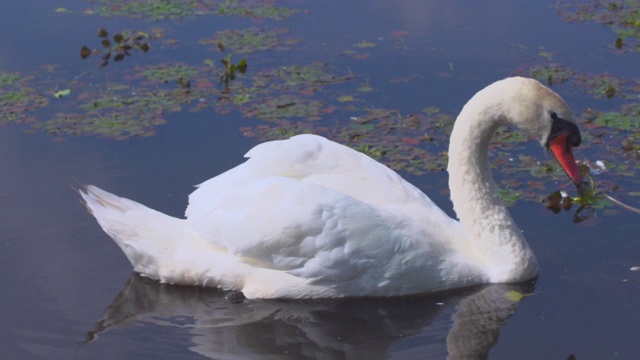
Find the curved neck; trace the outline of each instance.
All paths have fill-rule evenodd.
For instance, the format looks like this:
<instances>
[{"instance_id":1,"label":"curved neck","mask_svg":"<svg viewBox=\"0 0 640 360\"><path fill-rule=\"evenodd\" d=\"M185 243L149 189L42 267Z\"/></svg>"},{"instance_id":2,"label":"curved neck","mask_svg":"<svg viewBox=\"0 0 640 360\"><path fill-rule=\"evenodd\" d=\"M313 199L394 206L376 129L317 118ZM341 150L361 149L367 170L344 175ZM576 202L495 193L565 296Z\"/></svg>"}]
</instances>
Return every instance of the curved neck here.
<instances>
[{"instance_id":1,"label":"curved neck","mask_svg":"<svg viewBox=\"0 0 640 360\"><path fill-rule=\"evenodd\" d=\"M488 276L492 282L509 282L529 279L537 274L537 264L534 256L522 234L498 195L497 187L493 179L488 158L489 145L493 134L499 126L509 124L508 119L502 115L502 104L495 101L493 97L482 96L482 91L466 104L455 123L451 136L449 151L449 186L454 209L469 237L469 242L478 258L488 270Z\"/></svg>"}]
</instances>

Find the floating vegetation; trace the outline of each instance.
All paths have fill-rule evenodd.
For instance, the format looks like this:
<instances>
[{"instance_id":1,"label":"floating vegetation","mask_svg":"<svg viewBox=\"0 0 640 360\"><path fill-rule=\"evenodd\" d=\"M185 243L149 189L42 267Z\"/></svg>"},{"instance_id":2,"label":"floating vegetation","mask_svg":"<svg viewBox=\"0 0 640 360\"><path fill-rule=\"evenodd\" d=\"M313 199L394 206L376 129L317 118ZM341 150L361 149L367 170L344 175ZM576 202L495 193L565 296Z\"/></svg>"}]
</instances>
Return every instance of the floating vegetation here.
<instances>
[{"instance_id":1,"label":"floating vegetation","mask_svg":"<svg viewBox=\"0 0 640 360\"><path fill-rule=\"evenodd\" d=\"M188 80L189 82L193 79L197 78L201 70L193 66L190 66L184 63L179 62L177 63L153 65L145 67L135 67L136 77L140 77L156 84L183 81Z\"/></svg>"},{"instance_id":2,"label":"floating vegetation","mask_svg":"<svg viewBox=\"0 0 640 360\"><path fill-rule=\"evenodd\" d=\"M526 75L536 79L550 86L557 84L563 83L567 81L575 75L575 71L567 68L562 65L558 64L550 64L546 65L535 65L526 70Z\"/></svg>"},{"instance_id":3,"label":"floating vegetation","mask_svg":"<svg viewBox=\"0 0 640 360\"><path fill-rule=\"evenodd\" d=\"M391 109L376 108L368 99L374 94L384 95L386 85L367 78L352 84L339 85L357 78L349 69L360 69L355 62L369 58L382 51L410 50L407 40L410 34L402 30L393 31L388 37L391 41L362 41L350 44L339 63L351 63L340 70L319 61L302 63L288 62L296 56L283 57L278 62L263 58L272 50L289 50L302 41L285 28L271 28L265 19L284 20L300 11L280 6L273 0L94 0L85 13L109 17L123 17L147 20L185 19L203 15L247 17L258 26L220 31L198 42L224 52L218 58L198 59L196 63L166 62L115 71L83 74L72 81L56 78L57 69L46 70L47 80L34 81L35 74L27 76L0 72L0 125L32 119L35 127L56 137L77 136L97 136L120 140L138 136L151 136L171 113L206 109L221 114L235 112L252 119L253 127L241 122L238 126L244 135L263 140L281 139L302 133L321 134L362 152L405 174L421 174L446 170L448 140L455 117L444 113L437 108L420 106L414 114ZM520 72L551 85L574 89L610 105L604 110L587 110L578 120L583 131L584 147L607 152L602 158L611 163L606 171L613 177L635 179L640 169L640 88L635 81L610 74L588 74L558 63L553 51L538 47L533 64ZM528 139L517 131L505 128L497 131L490 147L490 160L496 174L500 197L509 207L522 199L539 201L546 194L571 186L563 171L552 157L543 158L514 154L515 150L529 149ZM112 34L101 28L95 47L86 46L81 49L81 57L99 59L102 66L122 60L136 51L146 53L151 42L165 38L164 30L126 31ZM584 218L597 212L606 214L614 212L613 201L597 197L605 192L635 196L633 191L616 187L611 181L600 179L592 202L572 202L573 209L581 206L579 216ZM425 74L414 74L389 80L395 86L405 86L412 81L425 78ZM453 63L445 63L436 77L450 77L455 74ZM620 48L627 49L635 40L620 35ZM164 40L163 45L179 44L174 40ZM626 160L615 164L610 155ZM578 8L562 7L565 14ZM627 7L627 2L610 6L622 8ZM48 105L47 111L33 111ZM74 13L69 10L58 9L62 13ZM247 58L252 63L249 72ZM154 52L162 47L154 45Z\"/></svg>"},{"instance_id":4,"label":"floating vegetation","mask_svg":"<svg viewBox=\"0 0 640 360\"><path fill-rule=\"evenodd\" d=\"M355 47L362 49L376 47L377 45L378 44L371 42L362 40L361 42L354 44Z\"/></svg>"},{"instance_id":5,"label":"floating vegetation","mask_svg":"<svg viewBox=\"0 0 640 360\"><path fill-rule=\"evenodd\" d=\"M299 12L299 10L274 5L275 1L270 0L262 1L238 0L222 0L217 7L215 11L217 15L247 17L262 19L283 20L289 18Z\"/></svg>"},{"instance_id":6,"label":"floating vegetation","mask_svg":"<svg viewBox=\"0 0 640 360\"><path fill-rule=\"evenodd\" d=\"M592 21L611 28L615 34L615 38L612 42L612 48L621 51L640 51L640 2L631 0L623 1L597 0L586 1L568 0L563 0L557 3L558 11L566 22L579 22Z\"/></svg>"},{"instance_id":7,"label":"floating vegetation","mask_svg":"<svg viewBox=\"0 0 640 360\"><path fill-rule=\"evenodd\" d=\"M594 216L597 210L612 207L613 203L609 200L609 196L605 192L617 191L617 186L606 187L602 190L597 190L597 184L590 175L591 168L586 164L580 164L579 168L581 175L587 181L583 181L583 185L579 190L579 195L575 197L570 197L565 191L556 191L546 197L543 201L548 209L555 213L563 211L571 211L574 204L578 206L574 213L573 221L576 223L582 222Z\"/></svg>"},{"instance_id":8,"label":"floating vegetation","mask_svg":"<svg viewBox=\"0 0 640 360\"><path fill-rule=\"evenodd\" d=\"M637 116L635 116L628 114L624 110L621 112L607 112L597 113L592 121L596 124L603 126L625 131L635 131L640 130L640 122Z\"/></svg>"},{"instance_id":9,"label":"floating vegetation","mask_svg":"<svg viewBox=\"0 0 640 360\"><path fill-rule=\"evenodd\" d=\"M257 73L252 77L253 83L253 87L258 90L267 90L270 92L286 92L286 91L310 95L327 85L340 83L354 79L354 75L350 73L342 76L337 76L327 71L328 67L326 63L320 62L314 62L309 65L295 65L265 70Z\"/></svg>"},{"instance_id":10,"label":"floating vegetation","mask_svg":"<svg viewBox=\"0 0 640 360\"><path fill-rule=\"evenodd\" d=\"M203 39L199 41L200 44L211 45L215 46L219 48L218 44L222 43L228 48L235 52L244 54L258 51L273 50L287 50L293 45L302 40L298 38L287 37L292 32L287 28L266 29L262 29L255 27L250 28L237 30L226 30L217 32L212 38Z\"/></svg>"},{"instance_id":11,"label":"floating vegetation","mask_svg":"<svg viewBox=\"0 0 640 360\"><path fill-rule=\"evenodd\" d=\"M183 102L192 102L191 98L184 99L183 91L179 89L172 90L140 91L124 84L112 83L102 86L99 90L92 86L87 86L83 83L76 83L74 92L78 93L77 99L81 100L73 110L56 113L51 119L36 123L35 127L56 137L96 135L117 140L123 140L136 136L150 136L154 134L156 127L166 123L165 113L181 111Z\"/></svg>"},{"instance_id":12,"label":"floating vegetation","mask_svg":"<svg viewBox=\"0 0 640 360\"><path fill-rule=\"evenodd\" d=\"M636 83L628 79L621 78L608 73L595 74L579 72L559 64L549 64L547 65L535 65L521 72L530 77L534 78L551 86L563 84L567 84L580 89L586 94L593 95L595 99L600 99L604 98L609 99L614 97L629 98L637 99L637 94L640 89Z\"/></svg>"},{"instance_id":13,"label":"floating vegetation","mask_svg":"<svg viewBox=\"0 0 640 360\"><path fill-rule=\"evenodd\" d=\"M63 90L59 90L52 93L53 97L56 98L61 98L67 96L71 94L71 90L69 89L65 89Z\"/></svg>"},{"instance_id":14,"label":"floating vegetation","mask_svg":"<svg viewBox=\"0 0 640 360\"><path fill-rule=\"evenodd\" d=\"M97 15L105 17L120 17L149 20L153 21L192 18L202 15L212 15L246 17L258 19L284 20L296 14L299 10L275 5L275 0L144 0L96 0L96 5L85 10L84 15ZM56 13L67 13L72 12L64 8L57 8Z\"/></svg>"},{"instance_id":15,"label":"floating vegetation","mask_svg":"<svg viewBox=\"0 0 640 360\"><path fill-rule=\"evenodd\" d=\"M30 85L30 81L34 76L24 76L16 73L0 72L0 125L24 122L31 119L27 112L49 105L49 98L42 95L34 88Z\"/></svg>"},{"instance_id":16,"label":"floating vegetation","mask_svg":"<svg viewBox=\"0 0 640 360\"><path fill-rule=\"evenodd\" d=\"M148 34L143 32L125 31L113 35L112 40L114 41L109 40L109 35L107 29L101 28L98 31L98 37L101 39L102 51L97 49L91 50L87 45L81 47L80 54L81 58L85 59L92 55L100 56L102 61L100 66L104 67L108 65L113 55L113 61L117 62L124 60L125 56L131 56L131 51L141 51L144 53L148 52L150 48L147 42L150 38Z\"/></svg>"},{"instance_id":17,"label":"floating vegetation","mask_svg":"<svg viewBox=\"0 0 640 360\"><path fill-rule=\"evenodd\" d=\"M609 99L615 96L622 97L627 97L629 92L632 91L629 87L632 83L630 80L617 77L609 73L599 74L595 74L575 73L575 83L584 89L586 93L592 95L596 98L605 98Z\"/></svg>"},{"instance_id":18,"label":"floating vegetation","mask_svg":"<svg viewBox=\"0 0 640 360\"><path fill-rule=\"evenodd\" d=\"M286 139L296 135L308 133L326 133L327 129L323 127L319 127L316 123L312 123L296 120L296 121L277 119L267 124L262 124L252 127L248 126L239 128L244 136L252 138L263 139Z\"/></svg>"},{"instance_id":19,"label":"floating vegetation","mask_svg":"<svg viewBox=\"0 0 640 360\"><path fill-rule=\"evenodd\" d=\"M348 49L342 52L341 55L347 56L357 60L368 60L371 56L369 53L363 52L377 46L378 44L366 41L362 41L353 45L355 49Z\"/></svg>"},{"instance_id":20,"label":"floating vegetation","mask_svg":"<svg viewBox=\"0 0 640 360\"><path fill-rule=\"evenodd\" d=\"M85 14L94 14L106 17L123 17L139 19L158 20L186 18L213 12L215 2L209 1L183 0L139 0L135 1L125 0L99 0L95 3L100 4L92 8L85 10Z\"/></svg>"},{"instance_id":21,"label":"floating vegetation","mask_svg":"<svg viewBox=\"0 0 640 360\"><path fill-rule=\"evenodd\" d=\"M275 124L282 120L293 119L311 121L319 120L322 115L331 111L325 102L310 98L316 91L329 84L347 81L349 76L335 76L326 71L326 65L319 63L303 66L289 66L266 70L220 89L215 86L216 70L225 72L225 68L214 68L212 61L200 66L193 66L182 63L169 63L135 67L134 73L125 75L126 83L109 83L97 82L92 78L84 78L68 83L68 88L49 92L52 98L56 93L67 99L49 111L53 116L35 123L36 128L58 137L95 135L120 140L136 136L152 136L157 126L166 123L166 114L181 111L187 106L192 112L211 107L219 113L240 109L244 116L266 120ZM3 122L16 121L15 117L26 118L25 112L48 104L49 98L38 94L30 87L26 86L27 78L12 74L2 74L0 92L3 115L8 117ZM221 63L227 62L233 67L228 74L246 70L246 62L232 63L230 57L226 56ZM54 76L56 70L52 68L49 76Z\"/></svg>"},{"instance_id":22,"label":"floating vegetation","mask_svg":"<svg viewBox=\"0 0 640 360\"><path fill-rule=\"evenodd\" d=\"M354 117L347 123L337 123L332 128L314 126L310 123L297 128L293 126L293 134L288 131L278 131L278 125L292 126L291 123L277 123L271 126L262 125L250 128L246 127L242 129L243 133L248 136L256 137L262 141L286 138L296 133L310 132L321 134L353 148L383 162L393 169L418 175L431 171L442 171L446 169L447 161L446 153L434 141L435 137L441 138L449 136L446 132L450 129L449 124L453 122L453 117L443 114L439 114L431 116L421 114L404 116L395 110L383 109L368 109L360 116ZM432 138L426 134L435 134Z\"/></svg>"},{"instance_id":23,"label":"floating vegetation","mask_svg":"<svg viewBox=\"0 0 640 360\"><path fill-rule=\"evenodd\" d=\"M61 136L96 135L116 140L125 140L135 136L153 136L155 133L155 127L167 123L162 114L147 112L136 113L134 117L129 111L123 110L114 110L104 114L98 112L94 112L75 114L57 114L51 119L42 123L38 123L36 127L53 136Z\"/></svg>"},{"instance_id":24,"label":"floating vegetation","mask_svg":"<svg viewBox=\"0 0 640 360\"><path fill-rule=\"evenodd\" d=\"M606 141L607 145L614 154L616 150L627 152L634 149L631 145L636 137L640 135L640 103L633 102L622 106L619 111L599 112L589 108L582 116L586 122L586 126L591 129L591 133L594 137L592 141L597 144L601 144ZM610 145L620 145L616 147Z\"/></svg>"},{"instance_id":25,"label":"floating vegetation","mask_svg":"<svg viewBox=\"0 0 640 360\"><path fill-rule=\"evenodd\" d=\"M362 92L369 92L374 91L374 89L369 83L369 79L366 79L365 82L360 85L361 86L357 88L357 91Z\"/></svg>"},{"instance_id":26,"label":"floating vegetation","mask_svg":"<svg viewBox=\"0 0 640 360\"><path fill-rule=\"evenodd\" d=\"M262 98L258 101L251 102L249 106L241 108L244 116L259 118L265 120L300 118L307 120L319 120L326 105L323 101L310 100L290 95L283 95L279 96Z\"/></svg>"}]
</instances>

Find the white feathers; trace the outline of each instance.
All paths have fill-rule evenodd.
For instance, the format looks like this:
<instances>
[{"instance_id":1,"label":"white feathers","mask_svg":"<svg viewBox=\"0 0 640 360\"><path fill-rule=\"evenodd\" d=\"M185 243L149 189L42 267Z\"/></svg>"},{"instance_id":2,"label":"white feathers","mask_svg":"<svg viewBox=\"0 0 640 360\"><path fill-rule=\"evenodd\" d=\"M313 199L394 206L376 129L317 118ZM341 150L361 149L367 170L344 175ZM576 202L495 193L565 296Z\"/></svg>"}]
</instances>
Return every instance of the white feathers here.
<instances>
[{"instance_id":1,"label":"white feathers","mask_svg":"<svg viewBox=\"0 0 640 360\"><path fill-rule=\"evenodd\" d=\"M201 184L190 196L185 219L176 219L90 186L81 194L88 208L102 227L124 251L136 271L155 279L176 284L213 286L243 291L247 297L271 298L280 297L295 298L353 296L388 296L424 293L492 281L522 281L537 274L535 259L507 211L498 200L486 160L488 138L505 117L491 112L501 107L484 108L476 100L457 121L451 148L452 198L465 226L450 218L424 194L385 166L358 152L315 135L302 135L286 140L263 143L248 151L246 162ZM546 99L550 90L543 87L531 98L510 106L535 108L536 96ZM476 96L488 91L495 96L512 94L513 88L492 85ZM528 85L530 80L512 80L512 86ZM543 129L550 126L533 124L530 129ZM483 219L468 219L480 213ZM523 109L512 109L513 114Z\"/></svg>"}]
</instances>

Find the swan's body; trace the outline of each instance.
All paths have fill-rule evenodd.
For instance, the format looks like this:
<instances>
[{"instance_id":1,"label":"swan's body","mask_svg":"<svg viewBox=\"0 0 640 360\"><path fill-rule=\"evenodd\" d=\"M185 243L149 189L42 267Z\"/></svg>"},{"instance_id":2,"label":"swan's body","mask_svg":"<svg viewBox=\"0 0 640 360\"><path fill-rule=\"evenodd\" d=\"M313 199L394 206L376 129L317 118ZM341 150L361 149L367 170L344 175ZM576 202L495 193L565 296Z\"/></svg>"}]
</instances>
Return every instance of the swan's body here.
<instances>
[{"instance_id":1,"label":"swan's body","mask_svg":"<svg viewBox=\"0 0 640 360\"><path fill-rule=\"evenodd\" d=\"M103 228L123 250L137 272L163 282L188 285L205 285L242 291L249 298L286 298L402 295L433 292L487 282L516 282L531 279L538 274L537 262L526 241L497 195L487 159L489 141L496 127L513 124L552 149L576 184L580 182L571 153L571 146L579 144L579 136L569 109L559 96L533 79L511 78L492 84L474 96L465 106L457 120L451 137L449 170L452 201L460 222L450 218L423 193L385 166L358 152L315 135L302 135L286 140L263 143L248 152L246 162L201 184L190 196L185 219L173 218L89 185L81 194L89 209Z\"/></svg>"}]
</instances>

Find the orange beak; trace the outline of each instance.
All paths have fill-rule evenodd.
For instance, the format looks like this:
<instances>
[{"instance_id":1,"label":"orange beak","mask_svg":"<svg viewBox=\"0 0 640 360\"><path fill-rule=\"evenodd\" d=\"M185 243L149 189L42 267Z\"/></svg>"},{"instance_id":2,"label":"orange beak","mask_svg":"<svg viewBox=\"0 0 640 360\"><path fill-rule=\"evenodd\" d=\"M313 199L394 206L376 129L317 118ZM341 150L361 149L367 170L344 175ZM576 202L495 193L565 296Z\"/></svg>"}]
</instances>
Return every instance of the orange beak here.
<instances>
[{"instance_id":1,"label":"orange beak","mask_svg":"<svg viewBox=\"0 0 640 360\"><path fill-rule=\"evenodd\" d=\"M572 151L572 147L569 143L568 138L571 134L567 133L559 135L549 142L549 148L554 155L556 159L566 173L578 188L581 186L581 176L576 164Z\"/></svg>"}]
</instances>

